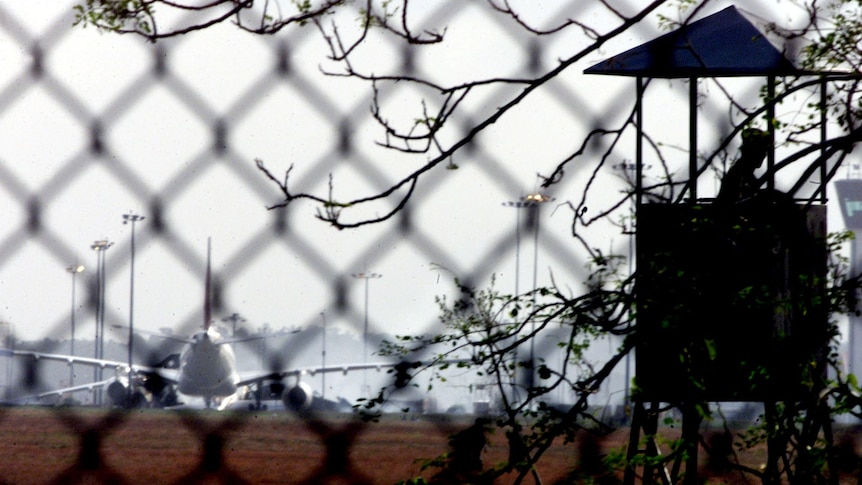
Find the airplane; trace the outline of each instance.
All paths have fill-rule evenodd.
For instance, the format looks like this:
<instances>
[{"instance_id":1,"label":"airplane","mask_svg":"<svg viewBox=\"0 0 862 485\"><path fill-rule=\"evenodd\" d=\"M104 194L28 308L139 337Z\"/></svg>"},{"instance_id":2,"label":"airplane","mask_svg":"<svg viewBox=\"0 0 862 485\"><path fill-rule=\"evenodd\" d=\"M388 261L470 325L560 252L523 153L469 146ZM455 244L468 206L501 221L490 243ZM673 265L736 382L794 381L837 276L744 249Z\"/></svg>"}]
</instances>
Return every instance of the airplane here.
<instances>
[{"instance_id":1,"label":"airplane","mask_svg":"<svg viewBox=\"0 0 862 485\"><path fill-rule=\"evenodd\" d=\"M312 388L301 380L302 376L336 372L345 373L360 370L381 370L385 368L397 368L398 364L387 362L295 368L278 371L263 371L241 378L236 369L236 357L230 344L247 339L222 339L211 323L211 245L208 239L204 300L204 314L203 329L188 339L182 339L187 345L180 355L174 354L153 365L130 364L125 362L22 350L0 349L0 356L13 356L28 357L34 361L45 360L64 362L70 364L114 369L115 376L100 381L54 390L20 398L12 402L24 402L62 395L77 391L103 388L116 406L130 407L147 401L156 406L167 407L178 405L177 391L183 395L203 398L205 408L211 408L216 402L231 402L243 391L251 387L256 389L253 393L243 392L243 397L250 393L254 401L250 408L263 409L264 387L268 385L269 393L281 390L281 399L286 408L301 413L311 408L314 398ZM294 386L284 386L283 379L294 377Z\"/></svg>"}]
</instances>

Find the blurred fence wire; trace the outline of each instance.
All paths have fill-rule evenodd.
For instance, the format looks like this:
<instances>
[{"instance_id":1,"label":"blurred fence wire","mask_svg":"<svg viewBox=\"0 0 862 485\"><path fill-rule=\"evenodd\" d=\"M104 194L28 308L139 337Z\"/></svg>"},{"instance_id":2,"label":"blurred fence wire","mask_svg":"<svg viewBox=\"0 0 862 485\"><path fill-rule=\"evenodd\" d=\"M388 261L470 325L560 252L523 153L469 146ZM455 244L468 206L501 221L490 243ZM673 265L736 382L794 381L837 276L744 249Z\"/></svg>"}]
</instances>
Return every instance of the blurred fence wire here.
<instances>
[{"instance_id":1,"label":"blurred fence wire","mask_svg":"<svg viewBox=\"0 0 862 485\"><path fill-rule=\"evenodd\" d=\"M369 112L370 90L342 93L333 80L320 77L323 62L307 55L319 39L314 29L296 29L263 38L222 29L149 44L137 38L103 35L72 28L72 4L23 7L0 0L0 191L4 208L0 230L0 303L0 318L25 340L35 338L23 328L42 324L42 338L68 337L68 313L54 312L51 322L28 322L21 313L8 314L12 299L25 299L31 307L50 306L58 290L40 294L39 268L68 265L83 258L79 233L99 227L77 222L94 207L111 210L118 225L121 212L135 206L147 218L139 227L137 247L159 247L154 256L186 269L179 278L196 299L205 262L200 236L214 230L225 236L215 242L225 264L215 269L215 316L223 316L245 305L243 273L258 275L274 252L302 268L301 285L318 289L321 297L294 296L298 327L316 326L320 313L334 307L342 323L360 334L368 316L362 298L362 281L350 274L377 270L392 257L393 239L412 262L441 263L463 282L483 282L519 256L525 269L532 256L515 254L538 222L500 206L525 194L535 182L522 179L553 166L561 157L542 166L530 159L513 161L497 138L484 139L469 148L469 161L455 160L467 174L454 181L448 170L429 174L402 215L382 228L350 236L336 250L325 242L346 236L318 234L307 205L269 212L264 207L279 202L279 195L253 164L258 155L277 170L296 162L300 188L326 187L331 171L347 171L337 182L380 190L404 171L397 161L365 148L376 136ZM571 149L563 143L571 126L585 132L633 98L633 88L625 83L598 94L560 82L550 84L546 93L553 112L526 116L524 124L513 128L521 138L548 138L534 143ZM534 74L553 62L565 40L534 38L506 17L480 8L483 2L437 1L425 17L437 27L470 15L482 23L475 28L507 42L513 76ZM136 479L104 461L102 446L128 415L116 409L94 423L58 407L62 431L77 439L78 459L54 481L65 484L95 478L114 483L133 483ZM181 422L197 443L188 450L201 461L174 483L216 478L236 484L246 481L223 458L232 450L232 432L252 416L234 413L217 422L183 413ZM340 477L347 483L366 483L374 465L350 463L350 449L369 424L339 426L313 420L309 425L326 449L326 460L308 484ZM535 238L545 266L555 267L573 282L583 275L585 260L567 237L568 222L544 227L553 209L542 209L542 236ZM119 238L107 255L105 280L111 285L126 281L130 241ZM415 77L436 75L441 66L428 65L412 51L380 45L380 55L412 67ZM267 349L271 366L296 364L289 358L312 345L315 335L301 334L280 347ZM81 325L94 319L100 299L98 278L89 270L81 279L85 309L78 315ZM187 334L200 323L199 301L163 317L175 334ZM478 106L465 107L465 125L511 96L511 86L488 89ZM560 18L590 17L593 3L575 0L553 3ZM128 300L114 303L109 294L104 317L109 323L126 324ZM556 341L545 339L535 343L537 357L553 364L559 360ZM483 228L487 222L497 228L482 241L458 232L457 224ZM380 102L394 106L410 97L396 87L380 93ZM432 311L413 332L433 335L439 323ZM25 378L28 389L49 387L33 369ZM496 210L494 222L485 221L477 197ZM159 349L136 348L135 360L151 360ZM376 333L400 323L371 318ZM639 25L637 34L647 40L660 32ZM452 35L467 43L483 40L454 30ZM251 206L256 213L250 220L238 208ZM220 66L220 48L233 49ZM40 348L46 352L64 353L66 348ZM538 129L527 124L541 119L546 125ZM4 457L0 473L15 459ZM128 61L117 67L118 50ZM10 414L0 410L0 428ZM87 77L97 78L99 86L86 84ZM627 11L640 8L617 1ZM430 304L438 290L425 293ZM148 275L153 281L173 275ZM530 289L524 276L519 290ZM560 201L578 194L557 194ZM138 312L147 304L137 300Z\"/></svg>"}]
</instances>

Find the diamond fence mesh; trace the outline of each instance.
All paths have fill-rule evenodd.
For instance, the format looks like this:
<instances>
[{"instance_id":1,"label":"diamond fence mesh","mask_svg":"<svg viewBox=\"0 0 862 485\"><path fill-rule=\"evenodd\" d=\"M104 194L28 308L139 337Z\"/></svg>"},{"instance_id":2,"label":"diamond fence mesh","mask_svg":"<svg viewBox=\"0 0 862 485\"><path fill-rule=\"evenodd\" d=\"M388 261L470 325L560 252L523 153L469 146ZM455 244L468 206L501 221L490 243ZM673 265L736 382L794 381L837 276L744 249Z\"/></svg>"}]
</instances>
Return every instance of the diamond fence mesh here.
<instances>
[{"instance_id":1,"label":"diamond fence mesh","mask_svg":"<svg viewBox=\"0 0 862 485\"><path fill-rule=\"evenodd\" d=\"M135 37L106 35L73 27L72 2L0 2L0 198L4 208L0 221L0 315L9 344L31 343L43 352L68 353L69 339L78 339L77 355L92 357L101 302L109 357L122 360L126 330L111 330L133 322L136 329L186 336L201 327L206 237L213 237L214 316L229 333L238 320L247 333L276 332L279 337L242 353L258 360L240 366L278 369L318 364L324 326L354 337L354 345L323 357L332 365L364 359L357 343L369 324L372 352L384 334L431 334L440 331L434 296L456 291L451 278L482 286L495 274L499 286L521 292L553 282L578 292L586 276L587 255L572 242L569 202L578 205L599 161L591 160L569 167L565 179L553 188L557 203L540 208L538 220L506 204L537 188L536 172L547 172L575 151L591 129L620 122L634 104L634 87L628 79L585 79L581 72L590 63L660 34L652 21L640 25L564 75L472 143L445 168L427 173L409 204L392 222L339 232L314 219L314 208L301 202L273 212L266 208L281 201L279 192L254 165L258 157L277 175L294 165L291 181L298 190L325 192L330 182L339 196L383 190L424 160L425 155L394 154L376 144L384 138L369 111L372 102L370 86L321 73L332 70L318 32L310 28L292 29L274 36L254 36L225 25L152 44ZM532 35L482 2L451 0L422 6L428 28L447 29L447 48L405 49L390 40L375 38L368 65L401 68L415 76L452 83L483 75L515 78L535 76L587 43L578 37ZM177 427L192 435L189 452L198 462L168 481L183 483L215 477L228 483L247 480L224 460L234 449L233 434L254 415L231 414L221 419L181 413ZM119 409L93 421L59 407L55 413L78 452L76 460L54 480L63 483L94 478L118 484L137 480L104 461L104 444L129 416ZM352 462L351 448L368 424L307 423L327 452L310 484L340 477L349 483L373 483L373 464ZM56 382L43 364L31 366L5 359L4 398L93 380L81 367L66 381ZM457 137L517 93L518 87L490 84L465 105L450 137ZM599 23L609 12L598 3L575 0L536 9L547 26L565 18ZM395 116L415 116L423 90L396 82L379 88L378 103ZM356 379L333 376L323 391L355 398L392 379L386 374L357 389ZM613 203L626 188L618 172L598 176L608 187L590 198L590 209ZM168 347L139 333L134 358L138 362L162 360ZM670 106L685 107L687 90L670 88L652 99L662 117ZM535 341L535 355L550 364L561 360L553 337ZM625 369L617 370L599 401L620 403ZM598 238L597 244L626 255L629 241L617 231ZM457 379L443 394L461 392L463 404L475 399L470 382ZM134 243L120 216L130 210L142 215ZM107 238L113 243L98 263L90 242ZM668 134L669 142L684 146L685 130ZM615 2L620 11L635 11L635 2ZM97 398L97 392L76 394L85 404ZM609 340L596 353L613 352L617 343ZM129 276L133 243L136 248L135 274ZM87 267L82 274L64 272L78 263ZM720 111L706 97L703 110ZM758 82L743 88L756 97ZM371 281L360 276L375 272L383 276ZM369 212L392 209L384 203ZM441 423L440 436L451 431Z\"/></svg>"}]
</instances>

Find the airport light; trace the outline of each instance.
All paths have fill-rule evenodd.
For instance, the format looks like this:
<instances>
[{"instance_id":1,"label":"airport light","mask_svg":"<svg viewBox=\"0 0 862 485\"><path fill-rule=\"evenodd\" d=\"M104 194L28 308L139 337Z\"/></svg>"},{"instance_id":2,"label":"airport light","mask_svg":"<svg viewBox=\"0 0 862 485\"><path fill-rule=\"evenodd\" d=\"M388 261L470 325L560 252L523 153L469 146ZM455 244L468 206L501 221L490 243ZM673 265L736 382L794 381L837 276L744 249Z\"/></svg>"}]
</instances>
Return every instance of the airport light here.
<instances>
[{"instance_id":1,"label":"airport light","mask_svg":"<svg viewBox=\"0 0 862 485\"><path fill-rule=\"evenodd\" d=\"M518 208L516 209L530 208L534 211L531 215L532 217L535 240L534 253L533 290L536 290L537 275L538 243L537 245L539 230L538 209L541 204L555 200L553 197L539 193L534 193L522 197L516 201L511 201L503 202L503 206ZM515 276L515 295L519 295L520 237L520 209L516 214L516 253Z\"/></svg>"},{"instance_id":2,"label":"airport light","mask_svg":"<svg viewBox=\"0 0 862 485\"><path fill-rule=\"evenodd\" d=\"M0 395L5 399L10 399L12 394L13 366L13 355L10 351L6 360L6 373L4 387L5 391ZM14 351L15 345L15 338L12 324L10 322L0 321L0 326L4 327L6 331L0 331L0 336L2 336L2 345L11 351Z\"/></svg>"},{"instance_id":3,"label":"airport light","mask_svg":"<svg viewBox=\"0 0 862 485\"><path fill-rule=\"evenodd\" d=\"M322 356L321 389L321 397L323 401L325 407L325 394L326 390L325 379L326 373L325 369L326 365L326 317L325 311L320 313L322 320Z\"/></svg>"},{"instance_id":4,"label":"airport light","mask_svg":"<svg viewBox=\"0 0 862 485\"><path fill-rule=\"evenodd\" d=\"M372 279L377 279L382 277L382 275L377 273L360 272L351 275L355 278L365 280L365 297L363 341L363 363L366 364L368 363L367 349L368 345L368 326L369 304L369 281ZM367 370L363 372L363 389L367 391Z\"/></svg>"},{"instance_id":5,"label":"airport light","mask_svg":"<svg viewBox=\"0 0 862 485\"><path fill-rule=\"evenodd\" d=\"M641 187L641 179L632 180L638 176L638 164L624 161L613 166L613 168L622 171L624 180L634 184L635 188ZM630 403L630 382L631 356L632 352L627 352L625 358L624 381L624 403L627 407ZM633 274L634 246L633 227L630 234L628 250L628 265L629 275ZM634 198L632 198L630 208L632 218L634 218L639 200L640 193L636 193ZM641 170L646 169L650 169L651 165L641 166Z\"/></svg>"},{"instance_id":6,"label":"airport light","mask_svg":"<svg viewBox=\"0 0 862 485\"><path fill-rule=\"evenodd\" d=\"M517 210L516 213L516 222L515 226L516 230L516 242L515 265L515 270L514 277L515 281L514 290L514 295L518 296L519 292L520 259L520 224L521 226L520 217L521 210ZM522 201L507 201L502 204L507 207L514 207L520 209L524 206Z\"/></svg>"},{"instance_id":7,"label":"airport light","mask_svg":"<svg viewBox=\"0 0 862 485\"><path fill-rule=\"evenodd\" d=\"M231 337L234 338L236 337L237 324L246 322L246 320L237 313L233 313L232 315L225 317L220 320L223 322L232 322L232 333Z\"/></svg>"},{"instance_id":8,"label":"airport light","mask_svg":"<svg viewBox=\"0 0 862 485\"><path fill-rule=\"evenodd\" d=\"M123 224L131 224L131 248L130 271L130 290L129 313L128 359L129 372L127 394L127 406L132 407L133 388L132 377L133 355L134 304L135 246L135 229L136 223L144 220L145 216L137 215L131 211L123 216Z\"/></svg>"},{"instance_id":9,"label":"airport light","mask_svg":"<svg viewBox=\"0 0 862 485\"><path fill-rule=\"evenodd\" d=\"M520 251L520 209L525 208L530 209L530 221L532 221L534 236L534 251L532 300L533 310L535 310L538 266L539 228L540 228L539 209L542 204L554 201L556 198L540 193L533 193L522 197L516 201L504 202L503 206L512 207L519 209L516 221L516 257L515 288L515 297L517 298L519 294L519 285L518 287L520 259L519 255ZM530 370L527 385L529 389L533 389L535 385L534 352L535 354L535 338L530 338L530 356L529 354ZM535 333L535 323L533 320L532 325L532 332Z\"/></svg>"},{"instance_id":10,"label":"airport light","mask_svg":"<svg viewBox=\"0 0 862 485\"><path fill-rule=\"evenodd\" d=\"M84 271L84 266L77 263L69 266L65 269L72 276L71 299L71 304L70 323L71 327L70 348L70 355L74 357L75 355L75 344L76 322L76 278L78 274ZM69 385L70 387L74 386L74 361L70 365L70 374Z\"/></svg>"},{"instance_id":11,"label":"airport light","mask_svg":"<svg viewBox=\"0 0 862 485\"><path fill-rule=\"evenodd\" d=\"M97 268L96 272L97 284L96 315L94 353L96 359L102 359L104 350L104 311L105 289L105 253L114 243L104 239L95 241L90 247L96 252L97 258ZM94 369L94 381L99 382L102 378L102 367L97 365ZM94 388L94 404L101 405L101 389Z\"/></svg>"}]
</instances>

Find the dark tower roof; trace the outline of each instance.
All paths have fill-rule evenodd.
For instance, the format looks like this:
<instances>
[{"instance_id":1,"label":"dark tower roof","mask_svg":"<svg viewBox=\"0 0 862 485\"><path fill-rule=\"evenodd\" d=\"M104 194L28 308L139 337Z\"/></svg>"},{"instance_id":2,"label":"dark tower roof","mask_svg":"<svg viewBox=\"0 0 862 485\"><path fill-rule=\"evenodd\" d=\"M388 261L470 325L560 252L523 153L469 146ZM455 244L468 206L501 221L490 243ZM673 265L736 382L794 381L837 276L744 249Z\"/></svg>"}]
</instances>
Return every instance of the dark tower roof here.
<instances>
[{"instance_id":1,"label":"dark tower roof","mask_svg":"<svg viewBox=\"0 0 862 485\"><path fill-rule=\"evenodd\" d=\"M658 78L723 77L738 76L793 75L801 73L734 7L729 7L719 12L684 26L677 30L603 61L585 70L585 74L596 74Z\"/></svg>"}]
</instances>

